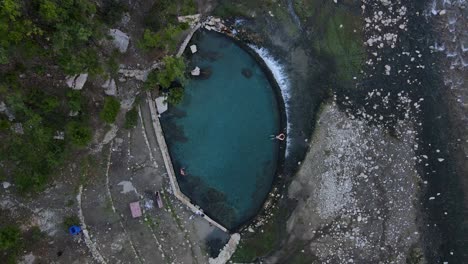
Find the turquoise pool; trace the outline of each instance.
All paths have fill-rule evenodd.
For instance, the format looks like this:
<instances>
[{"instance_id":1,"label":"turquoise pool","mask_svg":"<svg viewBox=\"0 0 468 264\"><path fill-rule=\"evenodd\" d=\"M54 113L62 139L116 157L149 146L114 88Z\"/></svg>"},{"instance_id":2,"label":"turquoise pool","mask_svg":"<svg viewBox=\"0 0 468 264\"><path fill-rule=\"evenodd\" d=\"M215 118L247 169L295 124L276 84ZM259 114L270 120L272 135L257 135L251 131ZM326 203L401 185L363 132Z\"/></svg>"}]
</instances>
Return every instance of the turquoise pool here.
<instances>
[{"instance_id":1,"label":"turquoise pool","mask_svg":"<svg viewBox=\"0 0 468 264\"><path fill-rule=\"evenodd\" d=\"M274 90L262 68L248 53L227 37L217 33L202 31L197 34L192 42L198 46L198 52L190 58L190 68L200 67L208 76L189 80L185 87L185 96L182 103L163 114L161 120L181 190L210 216L229 229L234 229L257 214L271 188L276 171L280 148L278 140L271 140L271 136L280 133L280 112ZM184 168L186 175L182 176L179 171Z\"/></svg>"}]
</instances>

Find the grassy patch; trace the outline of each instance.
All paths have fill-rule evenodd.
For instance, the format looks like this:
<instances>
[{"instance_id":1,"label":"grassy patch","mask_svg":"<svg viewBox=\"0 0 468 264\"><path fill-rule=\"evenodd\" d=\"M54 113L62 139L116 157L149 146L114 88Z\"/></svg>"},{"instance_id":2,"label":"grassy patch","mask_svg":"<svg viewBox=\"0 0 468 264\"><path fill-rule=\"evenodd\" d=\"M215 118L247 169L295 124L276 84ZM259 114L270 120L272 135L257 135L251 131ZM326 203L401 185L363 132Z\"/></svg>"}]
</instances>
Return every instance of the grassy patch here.
<instances>
[{"instance_id":1,"label":"grassy patch","mask_svg":"<svg viewBox=\"0 0 468 264\"><path fill-rule=\"evenodd\" d=\"M69 215L71 216L66 216L63 221L63 225L64 229L68 232L68 228L75 225L78 226L80 225L80 221L77 215Z\"/></svg>"},{"instance_id":2,"label":"grassy patch","mask_svg":"<svg viewBox=\"0 0 468 264\"><path fill-rule=\"evenodd\" d=\"M284 228L280 220L283 218L285 212L278 209L274 209L273 212L274 217L270 220L258 230L254 233L245 232L242 237L238 247L230 260L234 262L245 263L249 263L253 262L258 258L266 255L272 251L278 244L280 240L283 229Z\"/></svg>"},{"instance_id":3,"label":"grassy patch","mask_svg":"<svg viewBox=\"0 0 468 264\"><path fill-rule=\"evenodd\" d=\"M315 33L312 39L312 44L317 53L325 55L333 59L335 68L335 80L342 82L350 82L360 71L365 60L365 51L362 42L362 35L360 29L362 28L360 15L354 13L343 5L337 5L331 1L323 0L300 0L295 2L295 10L299 17L309 25Z\"/></svg>"},{"instance_id":4,"label":"grassy patch","mask_svg":"<svg viewBox=\"0 0 468 264\"><path fill-rule=\"evenodd\" d=\"M114 123L118 114L120 110L120 102L116 99L113 97L106 97L104 102L104 106L101 112L100 113L100 118L107 123Z\"/></svg>"},{"instance_id":5,"label":"grassy patch","mask_svg":"<svg viewBox=\"0 0 468 264\"><path fill-rule=\"evenodd\" d=\"M138 112L136 108L137 107L134 107L126 113L125 118L125 122L124 127L127 129L131 129L137 126L138 120Z\"/></svg>"}]
</instances>

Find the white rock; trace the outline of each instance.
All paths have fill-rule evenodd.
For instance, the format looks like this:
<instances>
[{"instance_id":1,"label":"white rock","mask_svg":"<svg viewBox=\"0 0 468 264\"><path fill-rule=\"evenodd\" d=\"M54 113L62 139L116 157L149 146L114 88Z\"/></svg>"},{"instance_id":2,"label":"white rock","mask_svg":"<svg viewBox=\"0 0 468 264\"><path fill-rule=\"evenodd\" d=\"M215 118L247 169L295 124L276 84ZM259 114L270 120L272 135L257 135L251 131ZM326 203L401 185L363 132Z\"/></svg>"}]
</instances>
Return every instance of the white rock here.
<instances>
[{"instance_id":1,"label":"white rock","mask_svg":"<svg viewBox=\"0 0 468 264\"><path fill-rule=\"evenodd\" d=\"M192 45L191 44L190 49L192 53L193 54L197 52L197 46L196 45Z\"/></svg>"},{"instance_id":2,"label":"white rock","mask_svg":"<svg viewBox=\"0 0 468 264\"><path fill-rule=\"evenodd\" d=\"M161 97L163 96L156 98L155 101L158 113L159 114L161 114L167 111L168 107L167 101L167 97Z\"/></svg>"},{"instance_id":3,"label":"white rock","mask_svg":"<svg viewBox=\"0 0 468 264\"><path fill-rule=\"evenodd\" d=\"M440 162L443 162L445 160L442 158L438 158L439 163Z\"/></svg>"},{"instance_id":4,"label":"white rock","mask_svg":"<svg viewBox=\"0 0 468 264\"><path fill-rule=\"evenodd\" d=\"M127 50L129 43L129 36L123 32L117 29L111 29L109 30L109 34L113 39L113 41L112 42L114 46L118 48L121 53L125 53Z\"/></svg>"},{"instance_id":5,"label":"white rock","mask_svg":"<svg viewBox=\"0 0 468 264\"><path fill-rule=\"evenodd\" d=\"M102 88L106 89L104 91L106 95L115 96L117 91L117 89L116 84L114 79L108 79L102 86Z\"/></svg>"},{"instance_id":6,"label":"white rock","mask_svg":"<svg viewBox=\"0 0 468 264\"><path fill-rule=\"evenodd\" d=\"M75 90L81 90L86 82L88 77L88 75L87 73L83 73L72 77L68 76L66 82L67 86Z\"/></svg>"},{"instance_id":7,"label":"white rock","mask_svg":"<svg viewBox=\"0 0 468 264\"><path fill-rule=\"evenodd\" d=\"M6 111L6 106L4 102L2 100L0 103L0 113L1 113L5 111Z\"/></svg>"},{"instance_id":8,"label":"white rock","mask_svg":"<svg viewBox=\"0 0 468 264\"><path fill-rule=\"evenodd\" d=\"M7 189L12 185L8 182L3 182L2 185L3 183L3 188L6 189Z\"/></svg>"},{"instance_id":9,"label":"white rock","mask_svg":"<svg viewBox=\"0 0 468 264\"><path fill-rule=\"evenodd\" d=\"M198 66L196 67L191 71L191 75L194 76L199 76L200 74L200 69Z\"/></svg>"}]
</instances>

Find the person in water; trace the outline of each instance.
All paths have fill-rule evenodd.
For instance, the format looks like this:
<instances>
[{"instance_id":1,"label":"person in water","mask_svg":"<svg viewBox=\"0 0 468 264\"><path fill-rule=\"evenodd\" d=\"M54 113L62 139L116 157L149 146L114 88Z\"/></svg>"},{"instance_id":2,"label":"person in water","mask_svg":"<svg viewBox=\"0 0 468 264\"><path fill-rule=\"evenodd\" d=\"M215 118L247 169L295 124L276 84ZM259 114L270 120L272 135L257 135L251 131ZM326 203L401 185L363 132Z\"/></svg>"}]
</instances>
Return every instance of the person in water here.
<instances>
[{"instance_id":1,"label":"person in water","mask_svg":"<svg viewBox=\"0 0 468 264\"><path fill-rule=\"evenodd\" d=\"M284 133L281 133L275 136L276 135L270 135L270 139L272 140L276 139L282 141L286 140L285 139L285 137Z\"/></svg>"},{"instance_id":2,"label":"person in water","mask_svg":"<svg viewBox=\"0 0 468 264\"><path fill-rule=\"evenodd\" d=\"M181 168L180 170L180 174L183 176L186 176L185 168Z\"/></svg>"}]
</instances>

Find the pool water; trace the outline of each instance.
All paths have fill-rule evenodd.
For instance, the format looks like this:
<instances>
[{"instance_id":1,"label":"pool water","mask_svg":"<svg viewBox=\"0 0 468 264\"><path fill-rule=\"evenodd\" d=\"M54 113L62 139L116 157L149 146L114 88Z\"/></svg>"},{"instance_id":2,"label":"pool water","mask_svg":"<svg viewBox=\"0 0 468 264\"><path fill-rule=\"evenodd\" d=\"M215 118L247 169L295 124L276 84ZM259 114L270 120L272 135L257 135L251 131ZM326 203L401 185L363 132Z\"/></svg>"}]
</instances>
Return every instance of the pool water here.
<instances>
[{"instance_id":1,"label":"pool water","mask_svg":"<svg viewBox=\"0 0 468 264\"><path fill-rule=\"evenodd\" d=\"M185 86L185 95L183 101L163 114L161 120L180 187L183 193L203 209L205 213L219 222L227 228L232 230L246 222L256 214L265 200L271 188L276 171L280 148L278 140L272 140L272 135L280 134L280 112L274 90L263 70L252 56L228 38L218 33L202 31L191 41L198 46L198 52L190 57L189 69L199 66L207 74L203 77L189 80ZM182 167L186 176L179 174Z\"/></svg>"}]
</instances>

